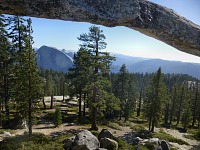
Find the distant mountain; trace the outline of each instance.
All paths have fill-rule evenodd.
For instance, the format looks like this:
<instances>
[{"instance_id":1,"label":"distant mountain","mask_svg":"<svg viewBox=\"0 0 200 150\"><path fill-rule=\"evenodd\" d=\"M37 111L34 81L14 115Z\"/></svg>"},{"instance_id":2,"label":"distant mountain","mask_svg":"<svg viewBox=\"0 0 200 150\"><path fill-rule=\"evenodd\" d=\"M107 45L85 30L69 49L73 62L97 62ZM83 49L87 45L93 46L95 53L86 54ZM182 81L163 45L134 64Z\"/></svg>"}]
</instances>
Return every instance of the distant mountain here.
<instances>
[{"instance_id":1,"label":"distant mountain","mask_svg":"<svg viewBox=\"0 0 200 150\"><path fill-rule=\"evenodd\" d=\"M51 69L57 71L67 72L69 67L72 67L73 63L73 59L69 56L61 51L55 48L46 46L41 46L37 51L37 55L36 59L39 67L41 67L45 69Z\"/></svg>"},{"instance_id":2,"label":"distant mountain","mask_svg":"<svg viewBox=\"0 0 200 150\"><path fill-rule=\"evenodd\" d=\"M154 59L138 57L129 56L116 53L110 53L111 56L115 56L117 60L113 62L111 68L111 72L119 72L119 70L122 65L122 64L126 64L128 71L134 73L144 73L148 72L149 73L156 72L159 67L161 67L163 73L164 73L187 74L197 78L200 79L200 64L194 63L188 63L177 61L171 61L158 59ZM68 68L72 66L73 64L73 58L75 51L71 50L67 50L63 49L64 50L59 50L55 48L44 46L43 46L37 50L37 62L40 68L41 67L47 69L51 69L56 71L60 71L67 72Z\"/></svg>"},{"instance_id":3,"label":"distant mountain","mask_svg":"<svg viewBox=\"0 0 200 150\"><path fill-rule=\"evenodd\" d=\"M62 49L61 51L65 54L69 56L73 59L74 55L76 52L77 51L72 50L68 50Z\"/></svg>"},{"instance_id":4,"label":"distant mountain","mask_svg":"<svg viewBox=\"0 0 200 150\"><path fill-rule=\"evenodd\" d=\"M112 63L111 70L113 72L119 72L120 69L123 64L127 64L126 65L127 68L131 68L134 64L145 60L148 60L148 58L137 57L129 56L121 54L115 53L110 53L110 55L115 57L116 60Z\"/></svg>"},{"instance_id":5,"label":"distant mountain","mask_svg":"<svg viewBox=\"0 0 200 150\"><path fill-rule=\"evenodd\" d=\"M159 67L161 67L163 73L168 73L183 74L187 74L197 78L200 79L200 64L194 63L189 63L178 61L172 61L157 59L151 59L142 61L136 63L131 66L128 66L128 70L131 72L135 72L144 73L149 72L147 73L156 72Z\"/></svg>"}]
</instances>

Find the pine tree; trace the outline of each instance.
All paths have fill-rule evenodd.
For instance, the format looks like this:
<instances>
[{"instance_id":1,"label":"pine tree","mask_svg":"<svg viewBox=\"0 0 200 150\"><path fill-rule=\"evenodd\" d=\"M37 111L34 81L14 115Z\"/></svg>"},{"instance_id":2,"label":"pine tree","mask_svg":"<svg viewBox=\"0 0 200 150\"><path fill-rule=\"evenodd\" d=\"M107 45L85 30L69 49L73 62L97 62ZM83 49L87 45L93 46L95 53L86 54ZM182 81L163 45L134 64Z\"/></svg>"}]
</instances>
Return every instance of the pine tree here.
<instances>
[{"instance_id":1,"label":"pine tree","mask_svg":"<svg viewBox=\"0 0 200 150\"><path fill-rule=\"evenodd\" d=\"M36 60L36 55L34 49L32 48L33 40L31 35L32 33L31 20L29 19L25 20L18 16L13 18L14 22L13 23L15 28L13 30L13 34L14 42L14 47L17 52L16 58L15 69L15 88L14 92L15 94L15 99L17 103L17 109L19 114L22 119L28 119L29 129L29 136L33 135L32 134L32 128L33 112L34 106L41 95L41 79L39 76L39 71L37 67Z\"/></svg>"},{"instance_id":2,"label":"pine tree","mask_svg":"<svg viewBox=\"0 0 200 150\"><path fill-rule=\"evenodd\" d=\"M62 123L62 116L60 107L56 107L54 115L54 123L56 127L60 126Z\"/></svg>"},{"instance_id":3,"label":"pine tree","mask_svg":"<svg viewBox=\"0 0 200 150\"><path fill-rule=\"evenodd\" d=\"M100 28L95 26L93 26L89 28L89 33L87 34L82 34L77 38L82 42L81 47L85 48L90 52L91 56L91 65L90 70L92 75L91 76L91 80L90 87L92 91L91 101L91 105L90 110L91 108L92 127L90 127L94 130L98 129L96 125L97 113L99 113L102 105L98 105L100 104L104 104L102 100L103 100L102 93L104 90L106 82L108 81L109 73L111 62L114 58L108 55L110 54L106 52L101 52L101 50L106 48L106 42L104 42L105 38L105 36Z\"/></svg>"},{"instance_id":4,"label":"pine tree","mask_svg":"<svg viewBox=\"0 0 200 150\"><path fill-rule=\"evenodd\" d=\"M178 125L181 119L181 115L183 111L184 107L184 103L187 99L187 95L188 97L187 92L187 88L185 84L184 84L180 86L179 98L178 99L176 107L176 115L177 121L176 125Z\"/></svg>"},{"instance_id":5,"label":"pine tree","mask_svg":"<svg viewBox=\"0 0 200 150\"><path fill-rule=\"evenodd\" d=\"M71 84L75 87L73 92L78 94L79 98L79 118L81 117L82 95L87 91L86 88L87 83L88 85L89 79L89 75L91 63L90 52L88 51L84 48L80 48L78 52L74 55L74 64L73 68L69 68L68 78L72 79L71 80Z\"/></svg>"},{"instance_id":6,"label":"pine tree","mask_svg":"<svg viewBox=\"0 0 200 150\"><path fill-rule=\"evenodd\" d=\"M120 112L120 120L122 116L126 118L125 119L126 122L134 111L136 103L136 90L134 80L130 73L129 74L125 64L123 64L119 71L118 78L116 81L117 85L116 84L117 88L115 92L115 95L119 98L121 102L120 107L121 107Z\"/></svg>"},{"instance_id":7,"label":"pine tree","mask_svg":"<svg viewBox=\"0 0 200 150\"><path fill-rule=\"evenodd\" d=\"M149 122L149 131L150 129L153 133L154 132L154 128L155 126L158 122L161 116L162 111L165 100L165 90L166 90L162 81L162 79L161 68L159 68L157 72L153 77L149 85L146 90L146 94L144 104L144 112L146 117L148 118Z\"/></svg>"},{"instance_id":8,"label":"pine tree","mask_svg":"<svg viewBox=\"0 0 200 150\"><path fill-rule=\"evenodd\" d=\"M178 85L177 84L175 85L174 86L172 93L172 97L170 103L170 112L169 116L170 114L169 120L170 118L170 122L169 122L171 126L172 124L172 123L174 116L176 108L175 107L177 106L177 102L179 98L178 96L179 92L178 89Z\"/></svg>"},{"instance_id":9,"label":"pine tree","mask_svg":"<svg viewBox=\"0 0 200 150\"><path fill-rule=\"evenodd\" d=\"M199 100L199 84L197 80L196 83L194 87L193 86L194 90L193 89L194 93L193 91L194 94L193 95L195 96L191 97L191 103L192 117L192 125L194 128L197 117L198 106L197 108L198 105L197 104Z\"/></svg>"},{"instance_id":10,"label":"pine tree","mask_svg":"<svg viewBox=\"0 0 200 150\"><path fill-rule=\"evenodd\" d=\"M128 100L128 94L127 90L128 80L128 69L127 71L126 66L127 65L123 64L119 71L120 71L119 73L118 82L117 80L118 86L119 87L117 93L119 94L118 96L121 101L120 117L120 121L123 114L124 116L125 109L128 109L126 108L125 108L127 100Z\"/></svg>"},{"instance_id":11,"label":"pine tree","mask_svg":"<svg viewBox=\"0 0 200 150\"><path fill-rule=\"evenodd\" d=\"M45 96L51 96L50 110L51 109L53 108L53 102L54 88L54 84L55 86L53 79L52 74L50 70L47 70L46 73L45 88Z\"/></svg>"},{"instance_id":12,"label":"pine tree","mask_svg":"<svg viewBox=\"0 0 200 150\"><path fill-rule=\"evenodd\" d=\"M13 77L12 74L14 66L14 52L12 48L11 49L11 44L9 40L9 35L7 31L8 23L5 16L1 15L0 18L0 127L2 124L2 115L1 110L3 103L5 104L6 116L6 126L9 126L9 119L10 121L9 114L9 100L11 97L12 85L12 81Z\"/></svg>"}]
</instances>

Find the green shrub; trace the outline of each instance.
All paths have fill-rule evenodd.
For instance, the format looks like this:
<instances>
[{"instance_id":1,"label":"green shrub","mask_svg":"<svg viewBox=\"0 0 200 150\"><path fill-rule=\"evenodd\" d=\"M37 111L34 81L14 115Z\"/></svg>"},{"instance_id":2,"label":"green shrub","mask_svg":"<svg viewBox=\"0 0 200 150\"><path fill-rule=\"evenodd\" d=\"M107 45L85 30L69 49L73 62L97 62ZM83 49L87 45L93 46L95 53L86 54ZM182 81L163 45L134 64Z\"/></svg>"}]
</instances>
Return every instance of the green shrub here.
<instances>
[{"instance_id":1,"label":"green shrub","mask_svg":"<svg viewBox=\"0 0 200 150\"><path fill-rule=\"evenodd\" d=\"M150 150L148 148L142 145L139 145L135 146L133 150Z\"/></svg>"},{"instance_id":2,"label":"green shrub","mask_svg":"<svg viewBox=\"0 0 200 150\"><path fill-rule=\"evenodd\" d=\"M93 131L90 131L92 134L98 138L99 132L100 131L91 130Z\"/></svg>"},{"instance_id":3,"label":"green shrub","mask_svg":"<svg viewBox=\"0 0 200 150\"><path fill-rule=\"evenodd\" d=\"M200 140L200 130L198 130L195 134L195 136L194 134L195 139Z\"/></svg>"},{"instance_id":4,"label":"green shrub","mask_svg":"<svg viewBox=\"0 0 200 150\"><path fill-rule=\"evenodd\" d=\"M110 143L107 148L109 150L116 150L117 149L117 145L113 142L110 142Z\"/></svg>"},{"instance_id":5,"label":"green shrub","mask_svg":"<svg viewBox=\"0 0 200 150\"><path fill-rule=\"evenodd\" d=\"M38 122L37 116L36 118L34 115L33 119L33 123L35 126Z\"/></svg>"},{"instance_id":6,"label":"green shrub","mask_svg":"<svg viewBox=\"0 0 200 150\"><path fill-rule=\"evenodd\" d=\"M141 138L144 139L152 138L153 135L152 134L150 131L143 129L140 130L136 132L136 136Z\"/></svg>"},{"instance_id":7,"label":"green shrub","mask_svg":"<svg viewBox=\"0 0 200 150\"><path fill-rule=\"evenodd\" d=\"M54 115L54 123L56 127L60 126L62 123L62 117L60 107L56 107L56 109Z\"/></svg>"},{"instance_id":8,"label":"green shrub","mask_svg":"<svg viewBox=\"0 0 200 150\"><path fill-rule=\"evenodd\" d=\"M145 127L144 126L139 124L140 125L136 125L129 127L133 130L136 131L145 130Z\"/></svg>"},{"instance_id":9,"label":"green shrub","mask_svg":"<svg viewBox=\"0 0 200 150\"><path fill-rule=\"evenodd\" d=\"M108 127L118 130L122 130L122 129L117 123L109 122L108 123Z\"/></svg>"},{"instance_id":10,"label":"green shrub","mask_svg":"<svg viewBox=\"0 0 200 150\"><path fill-rule=\"evenodd\" d=\"M34 133L32 137L31 136L30 141L33 141L34 143L41 144L48 144L51 140L51 138L50 137L40 133Z\"/></svg>"},{"instance_id":11,"label":"green shrub","mask_svg":"<svg viewBox=\"0 0 200 150\"><path fill-rule=\"evenodd\" d=\"M90 124L92 122L86 117L82 117L77 121L81 124Z\"/></svg>"},{"instance_id":12,"label":"green shrub","mask_svg":"<svg viewBox=\"0 0 200 150\"><path fill-rule=\"evenodd\" d=\"M134 147L131 145L127 143L123 140L119 138L115 137L114 136L114 140L118 143L118 150L133 150Z\"/></svg>"},{"instance_id":13,"label":"green shrub","mask_svg":"<svg viewBox=\"0 0 200 150\"><path fill-rule=\"evenodd\" d=\"M154 133L153 136L154 137L164 140L171 142L173 142L177 143L181 145L185 144L186 145L190 145L188 143L180 139L174 137L169 134L168 134L164 132L160 131L159 133Z\"/></svg>"},{"instance_id":14,"label":"green shrub","mask_svg":"<svg viewBox=\"0 0 200 150\"><path fill-rule=\"evenodd\" d=\"M27 134L26 135L22 135L8 138L6 141L4 141L0 142L0 149L3 150L63 150L63 144L60 142L54 140L50 138L50 137L43 134L38 133L34 133L32 137L29 138Z\"/></svg>"},{"instance_id":15,"label":"green shrub","mask_svg":"<svg viewBox=\"0 0 200 150\"><path fill-rule=\"evenodd\" d=\"M19 150L17 149L22 148L22 144L14 141L9 141L3 142L4 141L0 142L0 149L3 150Z\"/></svg>"},{"instance_id":16,"label":"green shrub","mask_svg":"<svg viewBox=\"0 0 200 150\"><path fill-rule=\"evenodd\" d=\"M155 146L154 143L148 142L145 143L145 147L146 147L150 150L155 150Z\"/></svg>"}]
</instances>

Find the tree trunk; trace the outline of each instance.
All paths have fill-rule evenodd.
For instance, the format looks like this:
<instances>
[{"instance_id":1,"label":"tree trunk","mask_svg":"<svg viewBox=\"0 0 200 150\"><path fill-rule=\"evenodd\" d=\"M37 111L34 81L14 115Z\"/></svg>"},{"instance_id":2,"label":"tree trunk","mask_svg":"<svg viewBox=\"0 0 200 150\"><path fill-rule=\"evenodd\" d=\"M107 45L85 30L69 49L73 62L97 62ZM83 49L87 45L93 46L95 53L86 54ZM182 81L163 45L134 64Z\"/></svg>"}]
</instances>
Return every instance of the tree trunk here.
<instances>
[{"instance_id":1,"label":"tree trunk","mask_svg":"<svg viewBox=\"0 0 200 150\"><path fill-rule=\"evenodd\" d=\"M172 108L170 114L170 120L169 124L172 125L172 122L174 114L174 105L173 103Z\"/></svg>"},{"instance_id":2,"label":"tree trunk","mask_svg":"<svg viewBox=\"0 0 200 150\"><path fill-rule=\"evenodd\" d=\"M81 116L81 108L82 96L82 92L80 90L79 95L79 119Z\"/></svg>"},{"instance_id":3,"label":"tree trunk","mask_svg":"<svg viewBox=\"0 0 200 150\"><path fill-rule=\"evenodd\" d=\"M45 101L43 96L42 100L44 108L45 110L46 108L46 106Z\"/></svg>"},{"instance_id":4,"label":"tree trunk","mask_svg":"<svg viewBox=\"0 0 200 150\"><path fill-rule=\"evenodd\" d=\"M182 104L183 100L184 88L185 87L182 87L181 96L181 101L180 101L178 113L177 118L177 124L175 125L178 125L180 121L181 113Z\"/></svg>"},{"instance_id":5,"label":"tree trunk","mask_svg":"<svg viewBox=\"0 0 200 150\"><path fill-rule=\"evenodd\" d=\"M53 109L53 93L51 96L51 102L50 109Z\"/></svg>"},{"instance_id":6,"label":"tree trunk","mask_svg":"<svg viewBox=\"0 0 200 150\"><path fill-rule=\"evenodd\" d=\"M192 117L193 115L192 122L192 127L194 127L196 119L196 111L197 107L195 106L197 106L198 92L198 83L197 86L195 97L194 105L193 108L194 106L193 110L193 114Z\"/></svg>"},{"instance_id":7,"label":"tree trunk","mask_svg":"<svg viewBox=\"0 0 200 150\"><path fill-rule=\"evenodd\" d=\"M65 97L64 99L65 95L65 83L63 83L63 103L65 99Z\"/></svg>"},{"instance_id":8,"label":"tree trunk","mask_svg":"<svg viewBox=\"0 0 200 150\"><path fill-rule=\"evenodd\" d=\"M9 104L8 106L9 100L9 94L8 90L9 92L8 78L7 73L6 75L7 71L7 66L8 65L4 64L4 68L6 73L4 74L4 100L5 104L6 118L6 125L8 128L10 123L9 110Z\"/></svg>"},{"instance_id":9,"label":"tree trunk","mask_svg":"<svg viewBox=\"0 0 200 150\"><path fill-rule=\"evenodd\" d=\"M29 137L33 136L32 135L32 100L33 99L29 98L29 109L28 113L29 127Z\"/></svg>"},{"instance_id":10,"label":"tree trunk","mask_svg":"<svg viewBox=\"0 0 200 150\"><path fill-rule=\"evenodd\" d=\"M150 117L149 124L149 132L151 128L151 121L152 119Z\"/></svg>"},{"instance_id":11,"label":"tree trunk","mask_svg":"<svg viewBox=\"0 0 200 150\"><path fill-rule=\"evenodd\" d=\"M83 115L85 118L86 110L86 101L85 103L86 97L86 93L84 93L84 104L83 111Z\"/></svg>"},{"instance_id":12,"label":"tree trunk","mask_svg":"<svg viewBox=\"0 0 200 150\"><path fill-rule=\"evenodd\" d=\"M2 127L2 112L1 108L2 104L2 99L0 102L0 127Z\"/></svg>"},{"instance_id":13,"label":"tree trunk","mask_svg":"<svg viewBox=\"0 0 200 150\"><path fill-rule=\"evenodd\" d=\"M165 110L164 123L166 126L168 124L169 114L169 102L166 106Z\"/></svg>"},{"instance_id":14,"label":"tree trunk","mask_svg":"<svg viewBox=\"0 0 200 150\"><path fill-rule=\"evenodd\" d=\"M139 103L137 113L137 117L140 116L141 110L142 96L142 89L140 90Z\"/></svg>"},{"instance_id":15,"label":"tree trunk","mask_svg":"<svg viewBox=\"0 0 200 150\"><path fill-rule=\"evenodd\" d=\"M121 108L119 113L120 117L120 121L122 118L122 112Z\"/></svg>"},{"instance_id":16,"label":"tree trunk","mask_svg":"<svg viewBox=\"0 0 200 150\"><path fill-rule=\"evenodd\" d=\"M152 118L152 125L151 132L154 132L155 122L154 118L153 120Z\"/></svg>"},{"instance_id":17,"label":"tree trunk","mask_svg":"<svg viewBox=\"0 0 200 150\"><path fill-rule=\"evenodd\" d=\"M96 125L96 107L94 105L96 102L96 91L97 93L96 89L97 91L96 87L93 87L93 91L92 104L93 102L92 107L92 123L91 130L95 130L98 131L98 127Z\"/></svg>"}]
</instances>

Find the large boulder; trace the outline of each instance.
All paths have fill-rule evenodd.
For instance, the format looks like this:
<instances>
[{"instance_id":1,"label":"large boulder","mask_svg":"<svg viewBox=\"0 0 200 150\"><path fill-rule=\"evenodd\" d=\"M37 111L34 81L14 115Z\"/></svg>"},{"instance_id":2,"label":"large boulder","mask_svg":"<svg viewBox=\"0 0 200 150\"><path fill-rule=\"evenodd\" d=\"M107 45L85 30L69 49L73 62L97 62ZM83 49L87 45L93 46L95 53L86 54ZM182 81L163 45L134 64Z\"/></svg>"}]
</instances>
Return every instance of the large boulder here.
<instances>
[{"instance_id":1,"label":"large boulder","mask_svg":"<svg viewBox=\"0 0 200 150\"><path fill-rule=\"evenodd\" d=\"M161 143L162 150L170 150L170 146L168 142L164 140L162 140Z\"/></svg>"},{"instance_id":2,"label":"large boulder","mask_svg":"<svg viewBox=\"0 0 200 150\"><path fill-rule=\"evenodd\" d=\"M98 136L98 138L99 142L102 138L107 138L114 139L114 136L106 129L102 129Z\"/></svg>"},{"instance_id":3,"label":"large boulder","mask_svg":"<svg viewBox=\"0 0 200 150\"><path fill-rule=\"evenodd\" d=\"M156 143L156 145L155 150L170 150L170 146L168 142L164 140L158 140Z\"/></svg>"},{"instance_id":4,"label":"large boulder","mask_svg":"<svg viewBox=\"0 0 200 150\"><path fill-rule=\"evenodd\" d=\"M72 150L75 137L74 135L73 137L71 137L67 139L63 140L64 148L66 150Z\"/></svg>"},{"instance_id":5,"label":"large boulder","mask_svg":"<svg viewBox=\"0 0 200 150\"><path fill-rule=\"evenodd\" d=\"M73 150L95 150L99 148L100 146L100 144L98 140L90 131L86 130L85 130L81 132L76 135L73 145Z\"/></svg>"},{"instance_id":6,"label":"large boulder","mask_svg":"<svg viewBox=\"0 0 200 150\"><path fill-rule=\"evenodd\" d=\"M116 141L109 138L102 138L100 141L100 147L103 148L110 150L117 150L118 148L118 143Z\"/></svg>"}]
</instances>

